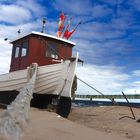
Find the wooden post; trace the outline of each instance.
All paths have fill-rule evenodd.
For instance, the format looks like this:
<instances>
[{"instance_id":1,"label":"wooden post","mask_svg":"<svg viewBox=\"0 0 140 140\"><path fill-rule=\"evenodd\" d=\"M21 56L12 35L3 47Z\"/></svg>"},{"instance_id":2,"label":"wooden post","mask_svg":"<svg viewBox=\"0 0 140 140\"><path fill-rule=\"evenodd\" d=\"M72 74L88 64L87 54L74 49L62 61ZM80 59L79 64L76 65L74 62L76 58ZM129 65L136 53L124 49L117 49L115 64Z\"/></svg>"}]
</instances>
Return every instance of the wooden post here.
<instances>
[{"instance_id":1,"label":"wooden post","mask_svg":"<svg viewBox=\"0 0 140 140\"><path fill-rule=\"evenodd\" d=\"M129 107L134 119L136 119L136 118L133 111L131 106L128 100L123 91L122 92L122 93L127 102Z\"/></svg>"}]
</instances>

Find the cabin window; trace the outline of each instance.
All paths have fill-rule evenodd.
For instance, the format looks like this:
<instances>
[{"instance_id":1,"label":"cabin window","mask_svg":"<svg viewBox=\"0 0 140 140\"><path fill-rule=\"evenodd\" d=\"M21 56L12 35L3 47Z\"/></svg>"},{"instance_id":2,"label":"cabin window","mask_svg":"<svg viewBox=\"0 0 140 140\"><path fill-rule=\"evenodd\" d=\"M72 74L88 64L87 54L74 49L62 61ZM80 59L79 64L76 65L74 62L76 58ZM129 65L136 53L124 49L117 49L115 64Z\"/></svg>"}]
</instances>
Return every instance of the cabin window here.
<instances>
[{"instance_id":1,"label":"cabin window","mask_svg":"<svg viewBox=\"0 0 140 140\"><path fill-rule=\"evenodd\" d=\"M27 56L28 52L28 42L23 42L22 47L21 54L21 58L23 56Z\"/></svg>"},{"instance_id":2,"label":"cabin window","mask_svg":"<svg viewBox=\"0 0 140 140\"><path fill-rule=\"evenodd\" d=\"M52 58L58 59L58 49L57 44L51 44L49 43L47 47L46 54L47 57L51 57Z\"/></svg>"},{"instance_id":3,"label":"cabin window","mask_svg":"<svg viewBox=\"0 0 140 140\"><path fill-rule=\"evenodd\" d=\"M19 57L19 47L15 47L15 58Z\"/></svg>"}]
</instances>

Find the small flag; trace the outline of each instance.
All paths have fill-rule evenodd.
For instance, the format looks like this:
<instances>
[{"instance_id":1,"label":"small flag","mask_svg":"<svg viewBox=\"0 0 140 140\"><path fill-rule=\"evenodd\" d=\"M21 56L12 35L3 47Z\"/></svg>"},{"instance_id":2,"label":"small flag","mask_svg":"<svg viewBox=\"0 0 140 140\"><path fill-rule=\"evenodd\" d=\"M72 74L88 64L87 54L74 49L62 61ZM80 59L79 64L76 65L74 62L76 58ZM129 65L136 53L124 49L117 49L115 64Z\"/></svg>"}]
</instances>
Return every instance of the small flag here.
<instances>
[{"instance_id":1,"label":"small flag","mask_svg":"<svg viewBox=\"0 0 140 140\"><path fill-rule=\"evenodd\" d=\"M60 14L58 26L57 37L61 37L62 33L62 32L64 29L64 24L66 17L64 13L63 12Z\"/></svg>"},{"instance_id":2,"label":"small flag","mask_svg":"<svg viewBox=\"0 0 140 140\"><path fill-rule=\"evenodd\" d=\"M74 32L75 30L68 31L68 29L67 29L64 34L64 38L69 39Z\"/></svg>"},{"instance_id":3,"label":"small flag","mask_svg":"<svg viewBox=\"0 0 140 140\"><path fill-rule=\"evenodd\" d=\"M58 30L57 33L57 37L61 37L62 33L62 32Z\"/></svg>"},{"instance_id":4,"label":"small flag","mask_svg":"<svg viewBox=\"0 0 140 140\"><path fill-rule=\"evenodd\" d=\"M68 30L68 29L70 25L70 21L72 20L72 16L68 22L68 24L63 36L64 38L69 39L71 36L75 31L80 24L82 24L82 22L80 21L73 30L69 31Z\"/></svg>"}]
</instances>

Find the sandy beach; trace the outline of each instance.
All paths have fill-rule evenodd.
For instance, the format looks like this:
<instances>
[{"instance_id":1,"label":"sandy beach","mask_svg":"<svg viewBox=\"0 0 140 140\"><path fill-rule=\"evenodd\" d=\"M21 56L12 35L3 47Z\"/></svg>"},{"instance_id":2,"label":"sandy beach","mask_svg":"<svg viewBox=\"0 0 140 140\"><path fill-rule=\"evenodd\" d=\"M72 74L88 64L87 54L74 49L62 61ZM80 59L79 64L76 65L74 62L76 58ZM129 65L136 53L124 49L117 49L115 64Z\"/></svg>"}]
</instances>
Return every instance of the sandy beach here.
<instances>
[{"instance_id":1,"label":"sandy beach","mask_svg":"<svg viewBox=\"0 0 140 140\"><path fill-rule=\"evenodd\" d=\"M139 132L140 127L140 123L136 122L137 121L128 117L132 117L131 113L128 107L109 106L111 107L91 107L77 108L73 108L70 115L68 119L63 118L53 112L49 112L45 110L40 110L33 108L31 108L30 115L30 119L27 127L26 128L24 135L24 140L102 140L100 139L107 140L139 140L140 135ZM138 119L140 118L140 113L138 108L134 108L134 112L136 116L137 120Z\"/></svg>"},{"instance_id":2,"label":"sandy beach","mask_svg":"<svg viewBox=\"0 0 140 140\"><path fill-rule=\"evenodd\" d=\"M134 120L129 108L130 107L116 106L105 106L101 107L97 107L73 108L71 113L68 119L79 124L86 126L94 131L95 130L97 130L101 132L105 132L107 134L105 135L111 134L115 134L118 136L119 136L124 139L125 138L131 140L139 140L140 138L140 123L137 122L138 119L140 119L140 109L138 108L133 108L134 113L136 118L136 120Z\"/></svg>"}]
</instances>

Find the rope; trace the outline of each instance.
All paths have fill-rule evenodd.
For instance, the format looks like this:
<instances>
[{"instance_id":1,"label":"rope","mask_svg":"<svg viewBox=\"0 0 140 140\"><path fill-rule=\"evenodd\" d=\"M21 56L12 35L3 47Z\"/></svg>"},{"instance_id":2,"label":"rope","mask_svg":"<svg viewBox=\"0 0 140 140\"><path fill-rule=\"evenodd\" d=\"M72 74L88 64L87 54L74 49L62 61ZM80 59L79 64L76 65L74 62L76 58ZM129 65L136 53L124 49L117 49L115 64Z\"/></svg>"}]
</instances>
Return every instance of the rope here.
<instances>
[{"instance_id":1,"label":"rope","mask_svg":"<svg viewBox=\"0 0 140 140\"><path fill-rule=\"evenodd\" d=\"M16 98L7 108L7 110L4 110L0 115L0 140L21 140L23 136L23 133L27 124L28 124L29 116L30 102L32 98L33 91L36 79L37 69L37 64L32 64L34 65L30 67L29 70L32 74L29 81L28 82L24 87Z\"/></svg>"},{"instance_id":2,"label":"rope","mask_svg":"<svg viewBox=\"0 0 140 140\"><path fill-rule=\"evenodd\" d=\"M104 96L106 96L104 94L95 88L84 81L77 77L78 81L79 80L86 85L95 91ZM114 101L112 101L113 100L109 98L107 99L111 100L112 103L116 102Z\"/></svg>"},{"instance_id":3,"label":"rope","mask_svg":"<svg viewBox=\"0 0 140 140\"><path fill-rule=\"evenodd\" d=\"M48 45L46 46L48 47L55 53L62 59L64 60L64 58L61 54L60 56L60 52L59 54L55 49Z\"/></svg>"},{"instance_id":4,"label":"rope","mask_svg":"<svg viewBox=\"0 0 140 140\"><path fill-rule=\"evenodd\" d=\"M55 53L62 59L65 60L65 59L60 53L50 46L48 45L46 40L42 39L40 40L43 41L45 44L45 48L47 46L48 47Z\"/></svg>"}]
</instances>

